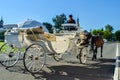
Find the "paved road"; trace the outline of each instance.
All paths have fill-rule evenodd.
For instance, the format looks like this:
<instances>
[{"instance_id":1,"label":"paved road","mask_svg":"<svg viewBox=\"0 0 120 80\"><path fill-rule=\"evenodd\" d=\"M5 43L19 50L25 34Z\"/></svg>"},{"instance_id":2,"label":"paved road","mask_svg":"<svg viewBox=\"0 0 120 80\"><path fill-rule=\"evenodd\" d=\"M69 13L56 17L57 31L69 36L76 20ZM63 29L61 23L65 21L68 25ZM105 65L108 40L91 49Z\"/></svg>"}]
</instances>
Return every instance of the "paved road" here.
<instances>
[{"instance_id":1,"label":"paved road","mask_svg":"<svg viewBox=\"0 0 120 80\"><path fill-rule=\"evenodd\" d=\"M86 63L85 65L79 64L79 60L76 59L75 55L71 54L70 55L66 54L63 55L63 59L66 61L60 62L56 62L53 58L48 56L47 59L47 63L46 65L40 73L34 75L29 73L24 70L24 65L23 67L22 61L19 61L19 63L13 67L6 69L0 65L0 80L113 80L114 70L115 66L116 50L116 43L105 43L103 51L104 51L103 54L104 58L100 58L100 48L98 51L98 59L95 61L91 61L91 54L88 54L88 58ZM120 46L119 49L120 51Z\"/></svg>"}]
</instances>

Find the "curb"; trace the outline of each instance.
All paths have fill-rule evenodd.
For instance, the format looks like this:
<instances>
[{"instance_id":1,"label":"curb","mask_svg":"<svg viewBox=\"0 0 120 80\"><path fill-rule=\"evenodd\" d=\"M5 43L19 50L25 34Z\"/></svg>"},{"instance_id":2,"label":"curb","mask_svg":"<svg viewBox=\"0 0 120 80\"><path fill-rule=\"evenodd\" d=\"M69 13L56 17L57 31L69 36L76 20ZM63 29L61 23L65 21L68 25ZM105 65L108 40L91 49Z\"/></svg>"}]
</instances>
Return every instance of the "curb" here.
<instances>
[{"instance_id":1,"label":"curb","mask_svg":"<svg viewBox=\"0 0 120 80\"><path fill-rule=\"evenodd\" d=\"M120 61L120 57L118 51L118 44L117 42L116 51L116 60L115 67L113 80L118 80L119 78L119 73Z\"/></svg>"}]
</instances>

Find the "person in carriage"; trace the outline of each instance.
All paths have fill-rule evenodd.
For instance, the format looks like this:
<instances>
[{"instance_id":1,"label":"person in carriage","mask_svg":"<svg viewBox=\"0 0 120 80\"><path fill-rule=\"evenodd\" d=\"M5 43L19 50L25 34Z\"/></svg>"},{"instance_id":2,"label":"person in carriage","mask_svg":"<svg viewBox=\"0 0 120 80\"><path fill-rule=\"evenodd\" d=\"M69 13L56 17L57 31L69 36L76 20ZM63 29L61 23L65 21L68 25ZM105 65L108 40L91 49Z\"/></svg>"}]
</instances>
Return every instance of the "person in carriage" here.
<instances>
[{"instance_id":1,"label":"person in carriage","mask_svg":"<svg viewBox=\"0 0 120 80\"><path fill-rule=\"evenodd\" d=\"M75 20L74 20L72 15L69 15L69 20L68 18L67 23L76 23Z\"/></svg>"},{"instance_id":2,"label":"person in carriage","mask_svg":"<svg viewBox=\"0 0 120 80\"><path fill-rule=\"evenodd\" d=\"M69 15L69 19L67 21L68 24L76 24L76 21L74 20L72 15ZM68 28L68 31L76 30L76 27L74 26L70 26L72 27Z\"/></svg>"}]
</instances>

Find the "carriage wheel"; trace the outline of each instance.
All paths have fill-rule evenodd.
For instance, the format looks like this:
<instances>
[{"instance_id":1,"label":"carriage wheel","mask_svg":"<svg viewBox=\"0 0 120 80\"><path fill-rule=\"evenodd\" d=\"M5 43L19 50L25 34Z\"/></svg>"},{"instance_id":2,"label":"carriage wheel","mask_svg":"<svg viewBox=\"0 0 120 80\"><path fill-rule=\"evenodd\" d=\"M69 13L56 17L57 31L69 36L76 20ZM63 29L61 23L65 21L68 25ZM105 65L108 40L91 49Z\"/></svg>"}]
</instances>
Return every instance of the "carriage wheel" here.
<instances>
[{"instance_id":1,"label":"carriage wheel","mask_svg":"<svg viewBox=\"0 0 120 80\"><path fill-rule=\"evenodd\" d=\"M24 54L23 59L23 63L26 70L31 73L36 73L41 70L42 70L43 66L44 67L46 60L46 53L43 47L44 46L42 46L39 44L32 44L28 47L27 48Z\"/></svg>"},{"instance_id":2,"label":"carriage wheel","mask_svg":"<svg viewBox=\"0 0 120 80\"><path fill-rule=\"evenodd\" d=\"M87 47L84 47L80 49L80 52L79 57L80 63L85 64L87 57Z\"/></svg>"},{"instance_id":3,"label":"carriage wheel","mask_svg":"<svg viewBox=\"0 0 120 80\"><path fill-rule=\"evenodd\" d=\"M10 45L6 43L2 45L0 49L0 62L3 66L8 67L12 67L13 66L18 62L20 53L19 49L14 46L15 45Z\"/></svg>"}]
</instances>

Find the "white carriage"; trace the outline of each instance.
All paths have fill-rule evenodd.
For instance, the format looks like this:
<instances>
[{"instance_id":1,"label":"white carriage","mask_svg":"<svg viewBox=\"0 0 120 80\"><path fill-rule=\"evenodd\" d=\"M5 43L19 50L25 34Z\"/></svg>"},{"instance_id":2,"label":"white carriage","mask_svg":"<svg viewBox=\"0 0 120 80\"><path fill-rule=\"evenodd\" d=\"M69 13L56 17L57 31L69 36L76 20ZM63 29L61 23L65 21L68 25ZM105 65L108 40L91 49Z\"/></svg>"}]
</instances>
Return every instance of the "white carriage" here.
<instances>
[{"instance_id":1,"label":"white carriage","mask_svg":"<svg viewBox=\"0 0 120 80\"><path fill-rule=\"evenodd\" d=\"M61 59L61 57L59 57L65 53L71 53L79 55L76 57L81 61L79 62L84 64L86 62L87 54L87 48L86 44L82 45L84 42L85 44L84 40L86 39L85 33L81 31L79 26L76 24L62 24L62 30L58 33L51 34L43 31L42 28L38 27L39 28L21 29L17 29L13 31L15 32L6 32L5 37L5 38L7 42L2 46L0 50L5 53L7 52L7 57L5 56L6 57L5 60L1 61L2 64L6 66L13 66L19 59L19 53L21 52L21 48L26 48L23 57L23 62L26 69L28 71L32 73L33 73L37 72L41 70L45 64L46 60L46 55L48 54L53 56L56 61L62 60ZM4 45L5 45L8 44L10 49L8 49L2 50Z\"/></svg>"}]
</instances>

